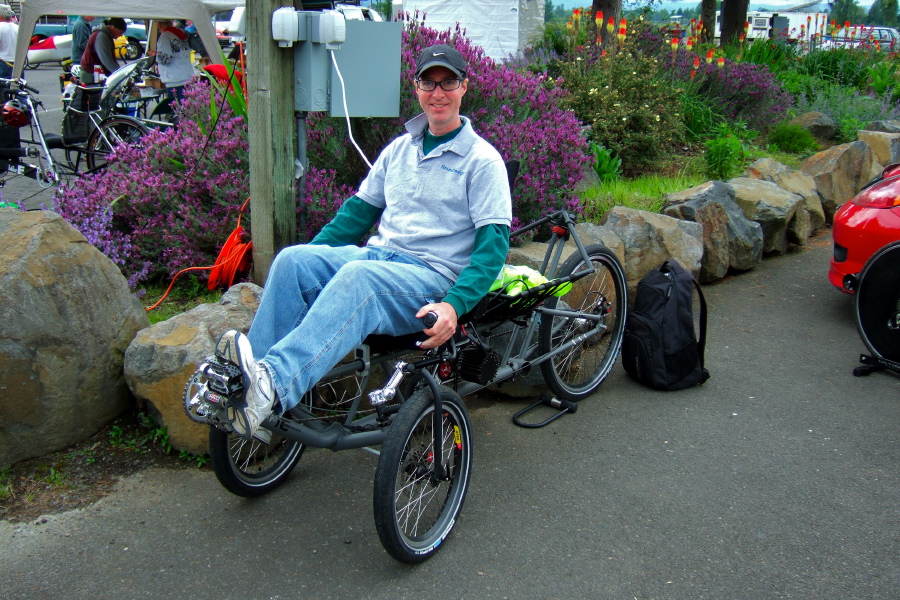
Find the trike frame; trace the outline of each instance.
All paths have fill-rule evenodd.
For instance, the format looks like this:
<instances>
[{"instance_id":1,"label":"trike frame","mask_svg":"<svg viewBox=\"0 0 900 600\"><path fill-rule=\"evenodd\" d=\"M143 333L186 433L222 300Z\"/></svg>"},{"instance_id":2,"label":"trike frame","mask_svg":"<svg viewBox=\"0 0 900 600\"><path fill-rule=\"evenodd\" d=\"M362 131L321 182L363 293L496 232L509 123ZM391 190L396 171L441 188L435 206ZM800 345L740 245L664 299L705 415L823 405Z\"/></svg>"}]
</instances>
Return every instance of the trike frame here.
<instances>
[{"instance_id":1,"label":"trike frame","mask_svg":"<svg viewBox=\"0 0 900 600\"><path fill-rule=\"evenodd\" d=\"M539 365L548 386L561 398L575 402L592 394L607 376L618 355L623 335L627 296L624 272L614 254L602 245L584 246L576 231L574 218L562 210L512 233L513 238L549 224L551 234L540 270L548 281L509 295L506 288L490 293L474 312L461 316L456 336L439 348L422 352L415 344L426 337L424 333L398 337L370 336L345 362L330 370L297 406L280 416L269 417L262 425L284 443L289 460L272 462L269 452L272 447L254 439L241 440L219 416L222 412L202 403L204 385L218 388L222 394L239 389L240 375L235 369L230 376L218 376L213 369L193 378L185 392L185 408L193 420L212 424L210 439L212 465L224 487L239 495L254 496L267 492L286 478L306 446L342 450L383 445L376 479L375 506L378 531L386 550L400 561L419 562L432 554L450 531L463 502L469 472L459 473L460 467L470 468L470 449L459 442L446 444L450 429L445 425L448 415L453 418L452 435L457 440L470 440L468 417L459 397L508 380ZM442 507L434 525L423 535L407 535L400 524L400 502L390 494L401 494L391 483L414 471L428 490L446 485L452 515ZM429 419L427 448L415 453L410 446L414 430ZM384 371L387 384L366 394L376 368ZM583 368L573 355L598 352L600 360ZM349 393L335 392L342 378L356 379ZM562 256L568 240L575 242L575 252L563 263ZM256 468L255 457L264 456L270 467ZM569 369L579 373L575 383L566 379ZM420 459L414 468L404 463L412 455ZM366 397L374 408L363 411L362 402ZM334 395L339 402L323 402L323 398ZM496 353L489 342L501 340ZM397 464L384 464L388 453Z\"/></svg>"}]
</instances>

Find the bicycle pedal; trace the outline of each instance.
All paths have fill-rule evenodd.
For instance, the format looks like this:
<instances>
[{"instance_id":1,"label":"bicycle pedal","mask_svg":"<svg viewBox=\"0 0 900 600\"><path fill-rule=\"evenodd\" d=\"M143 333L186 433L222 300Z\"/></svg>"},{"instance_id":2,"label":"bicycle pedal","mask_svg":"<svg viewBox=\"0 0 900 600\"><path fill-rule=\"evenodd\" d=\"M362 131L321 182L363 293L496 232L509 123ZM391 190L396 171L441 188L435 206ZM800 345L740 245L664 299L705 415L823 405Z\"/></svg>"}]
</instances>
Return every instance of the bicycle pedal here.
<instances>
[{"instance_id":1,"label":"bicycle pedal","mask_svg":"<svg viewBox=\"0 0 900 600\"><path fill-rule=\"evenodd\" d=\"M187 382L184 393L184 408L188 417L195 422L214 425L221 428L231 429L234 411L228 409L243 402L243 380L239 369L234 365L211 356L202 363Z\"/></svg>"}]
</instances>

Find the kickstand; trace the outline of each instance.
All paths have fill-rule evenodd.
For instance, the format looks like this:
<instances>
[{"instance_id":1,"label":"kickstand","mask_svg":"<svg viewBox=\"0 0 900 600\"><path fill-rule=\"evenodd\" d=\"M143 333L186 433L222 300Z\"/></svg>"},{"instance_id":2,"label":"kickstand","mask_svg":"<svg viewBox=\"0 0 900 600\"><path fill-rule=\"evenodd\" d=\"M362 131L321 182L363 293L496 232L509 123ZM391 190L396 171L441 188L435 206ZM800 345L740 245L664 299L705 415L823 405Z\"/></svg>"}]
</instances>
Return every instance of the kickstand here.
<instances>
[{"instance_id":1,"label":"kickstand","mask_svg":"<svg viewBox=\"0 0 900 600\"><path fill-rule=\"evenodd\" d=\"M888 370L896 373L900 373L900 363L881 357L877 357L864 354L860 354L860 362L864 365L853 368L853 375L858 377L867 376L875 371Z\"/></svg>"},{"instance_id":2,"label":"kickstand","mask_svg":"<svg viewBox=\"0 0 900 600\"><path fill-rule=\"evenodd\" d=\"M560 400L555 397L548 394L541 394L540 399L536 402L515 414L512 419L515 424L524 428L539 428L547 425L567 413L575 413L577 410L577 404L566 400ZM536 423L524 423L519 418L542 405L557 409L558 412L542 422Z\"/></svg>"}]
</instances>

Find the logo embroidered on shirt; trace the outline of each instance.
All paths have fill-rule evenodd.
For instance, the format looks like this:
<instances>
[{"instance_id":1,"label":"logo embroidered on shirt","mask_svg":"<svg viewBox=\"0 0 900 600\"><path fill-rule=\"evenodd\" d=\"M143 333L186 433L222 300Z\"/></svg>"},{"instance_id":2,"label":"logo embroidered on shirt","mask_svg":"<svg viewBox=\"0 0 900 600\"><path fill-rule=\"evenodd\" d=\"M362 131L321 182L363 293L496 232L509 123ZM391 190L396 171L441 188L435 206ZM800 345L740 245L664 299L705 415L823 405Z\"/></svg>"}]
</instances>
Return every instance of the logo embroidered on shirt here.
<instances>
[{"instance_id":1,"label":"logo embroidered on shirt","mask_svg":"<svg viewBox=\"0 0 900 600\"><path fill-rule=\"evenodd\" d=\"M459 175L463 175L464 174L462 171L448 167L445 165L441 165L441 169L449 171Z\"/></svg>"}]
</instances>

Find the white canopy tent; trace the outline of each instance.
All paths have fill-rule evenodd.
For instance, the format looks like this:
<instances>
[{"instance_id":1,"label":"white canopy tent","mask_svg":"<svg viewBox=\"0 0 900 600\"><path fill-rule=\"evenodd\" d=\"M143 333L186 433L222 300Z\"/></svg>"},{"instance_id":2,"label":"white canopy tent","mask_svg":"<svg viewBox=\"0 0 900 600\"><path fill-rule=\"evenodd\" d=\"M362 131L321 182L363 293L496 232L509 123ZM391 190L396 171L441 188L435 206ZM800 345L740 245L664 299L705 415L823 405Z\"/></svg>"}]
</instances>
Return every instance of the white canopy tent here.
<instances>
[{"instance_id":1,"label":"white canopy tent","mask_svg":"<svg viewBox=\"0 0 900 600\"><path fill-rule=\"evenodd\" d=\"M37 21L42 15L97 15L133 18L134 19L185 19L193 22L204 45L209 50L211 62L222 63L221 54L216 51L219 47L212 18L213 14L245 5L245 0L140 0L25 0L22 5L13 77L20 77L22 72L32 32Z\"/></svg>"}]
</instances>

